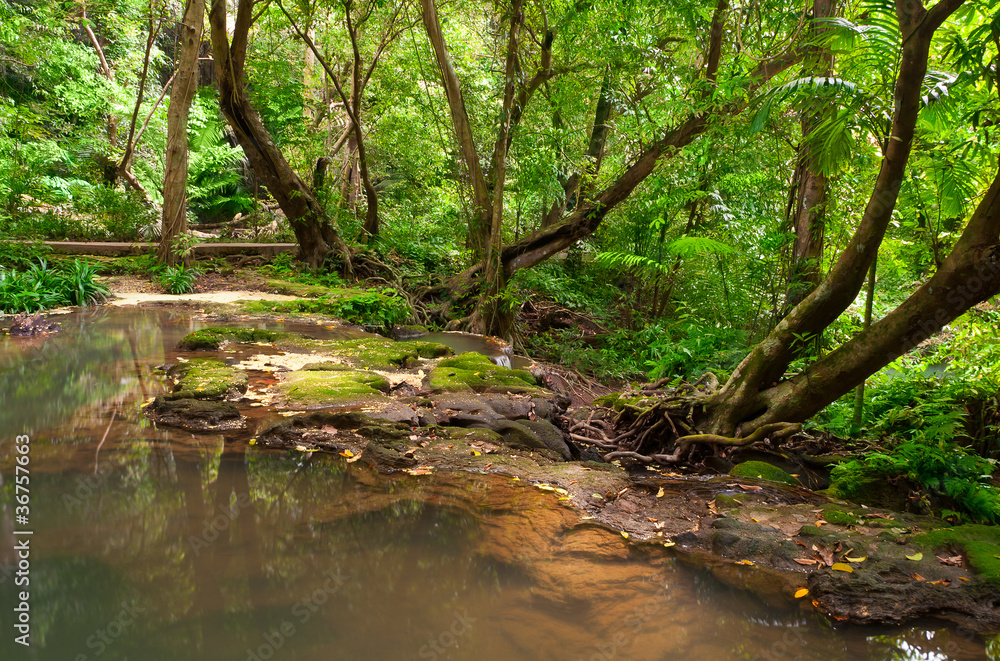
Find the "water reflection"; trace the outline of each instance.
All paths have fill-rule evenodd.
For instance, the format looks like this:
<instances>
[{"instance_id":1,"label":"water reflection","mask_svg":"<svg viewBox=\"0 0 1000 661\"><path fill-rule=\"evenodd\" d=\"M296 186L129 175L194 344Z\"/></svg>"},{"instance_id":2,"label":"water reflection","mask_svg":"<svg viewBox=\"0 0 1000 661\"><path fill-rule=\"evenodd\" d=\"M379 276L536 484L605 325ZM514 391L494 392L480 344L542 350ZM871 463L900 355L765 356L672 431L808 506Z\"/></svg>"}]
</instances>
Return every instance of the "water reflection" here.
<instances>
[{"instance_id":1,"label":"water reflection","mask_svg":"<svg viewBox=\"0 0 1000 661\"><path fill-rule=\"evenodd\" d=\"M679 567L667 552L628 545L620 536L582 522L578 514L542 492L496 476L438 474L420 478L379 475L333 456L263 451L247 444L250 432L201 435L154 429L136 413L140 398L159 387L150 367L171 358L174 343L199 322L158 312L145 318L105 316L69 329L46 358L8 350L1 363L18 374L18 360L35 360L94 386L69 388L53 376L45 391L58 394L56 403L20 399L13 376L2 384L20 426L33 430L31 595L34 644L28 653L3 635L2 659L243 661L248 659L351 660L447 659L485 661L517 659L556 661L703 659L997 659L997 646L935 624L899 629L836 627L805 613L774 610L747 594L723 588L708 576ZM0 438L3 485L0 525L0 564L12 568L11 437ZM0 630L11 632L15 593L10 577L1 572ZM60 356L80 351L89 366L76 371ZM255 424L266 424L270 414L252 408Z\"/></svg>"}]
</instances>

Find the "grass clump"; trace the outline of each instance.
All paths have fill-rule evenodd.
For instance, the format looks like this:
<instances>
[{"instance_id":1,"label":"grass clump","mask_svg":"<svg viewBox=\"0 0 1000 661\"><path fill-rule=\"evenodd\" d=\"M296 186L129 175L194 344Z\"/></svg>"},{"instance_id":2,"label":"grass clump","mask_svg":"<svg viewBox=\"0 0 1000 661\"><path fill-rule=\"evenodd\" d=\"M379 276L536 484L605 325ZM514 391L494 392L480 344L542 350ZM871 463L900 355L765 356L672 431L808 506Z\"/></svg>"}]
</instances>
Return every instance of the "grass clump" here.
<instances>
[{"instance_id":1,"label":"grass clump","mask_svg":"<svg viewBox=\"0 0 1000 661\"><path fill-rule=\"evenodd\" d=\"M51 268L45 260L40 260L22 271L0 268L0 312L9 313L36 312L66 305L88 305L102 302L111 296L109 290L96 279L97 266L92 263L76 259L63 264L58 268Z\"/></svg>"}]
</instances>

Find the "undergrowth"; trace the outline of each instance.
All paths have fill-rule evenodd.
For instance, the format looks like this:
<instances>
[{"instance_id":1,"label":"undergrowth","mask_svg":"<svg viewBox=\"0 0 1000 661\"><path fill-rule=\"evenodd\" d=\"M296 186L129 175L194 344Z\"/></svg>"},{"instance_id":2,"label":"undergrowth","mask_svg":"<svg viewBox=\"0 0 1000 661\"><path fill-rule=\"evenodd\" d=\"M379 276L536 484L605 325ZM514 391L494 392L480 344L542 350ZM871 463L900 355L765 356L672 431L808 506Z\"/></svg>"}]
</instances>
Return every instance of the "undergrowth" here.
<instances>
[{"instance_id":1,"label":"undergrowth","mask_svg":"<svg viewBox=\"0 0 1000 661\"><path fill-rule=\"evenodd\" d=\"M110 294L109 290L95 278L97 267L92 263L75 259L56 268L51 267L42 259L23 270L0 268L0 311L7 313L36 312L67 305L87 305L104 301Z\"/></svg>"}]
</instances>

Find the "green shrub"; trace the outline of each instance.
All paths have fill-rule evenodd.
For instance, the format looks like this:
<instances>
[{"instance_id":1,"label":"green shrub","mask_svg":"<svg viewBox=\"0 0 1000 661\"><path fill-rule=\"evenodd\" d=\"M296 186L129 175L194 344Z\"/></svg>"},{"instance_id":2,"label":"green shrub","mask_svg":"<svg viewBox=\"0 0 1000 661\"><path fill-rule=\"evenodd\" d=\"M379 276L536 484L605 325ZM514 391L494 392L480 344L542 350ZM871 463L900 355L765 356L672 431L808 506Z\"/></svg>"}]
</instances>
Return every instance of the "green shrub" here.
<instances>
[{"instance_id":1,"label":"green shrub","mask_svg":"<svg viewBox=\"0 0 1000 661\"><path fill-rule=\"evenodd\" d=\"M43 259L23 271L0 268L0 311L7 313L35 312L65 305L87 305L105 300L110 293L105 286L95 280L96 265L76 259L61 270L52 269Z\"/></svg>"},{"instance_id":2,"label":"green shrub","mask_svg":"<svg viewBox=\"0 0 1000 661\"><path fill-rule=\"evenodd\" d=\"M168 266L160 270L157 275L157 278L160 283L169 293L178 295L191 293L194 289L194 285L200 272L196 267L189 267L182 264L178 264L174 266Z\"/></svg>"}]
</instances>

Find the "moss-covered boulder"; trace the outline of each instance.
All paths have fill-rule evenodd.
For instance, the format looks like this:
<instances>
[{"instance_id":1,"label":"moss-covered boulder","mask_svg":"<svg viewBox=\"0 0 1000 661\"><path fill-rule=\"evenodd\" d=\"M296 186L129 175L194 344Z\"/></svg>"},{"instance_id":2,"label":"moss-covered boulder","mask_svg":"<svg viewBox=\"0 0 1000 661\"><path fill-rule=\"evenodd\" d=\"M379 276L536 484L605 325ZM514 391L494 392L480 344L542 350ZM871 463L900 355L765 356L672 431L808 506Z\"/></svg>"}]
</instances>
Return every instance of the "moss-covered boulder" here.
<instances>
[{"instance_id":1,"label":"moss-covered boulder","mask_svg":"<svg viewBox=\"0 0 1000 661\"><path fill-rule=\"evenodd\" d=\"M193 431L213 432L240 429L245 428L246 420L232 403L218 401L209 401L197 399L184 399L168 400L163 397L158 397L145 408L145 414L158 424Z\"/></svg>"},{"instance_id":2,"label":"moss-covered boulder","mask_svg":"<svg viewBox=\"0 0 1000 661\"><path fill-rule=\"evenodd\" d=\"M172 400L191 398L198 399L224 399L235 400L240 398L248 389L248 378L246 373L241 370L214 359L195 359L175 365L170 371L170 376L176 381L174 391L163 399Z\"/></svg>"},{"instance_id":3,"label":"moss-covered boulder","mask_svg":"<svg viewBox=\"0 0 1000 661\"><path fill-rule=\"evenodd\" d=\"M179 343L179 348L189 350L207 350L211 351L218 350L226 341L238 344L260 344L265 343L270 344L275 342L282 337L290 334L254 328L232 327L209 327L187 334Z\"/></svg>"},{"instance_id":4,"label":"moss-covered boulder","mask_svg":"<svg viewBox=\"0 0 1000 661\"><path fill-rule=\"evenodd\" d=\"M656 404L659 400L656 398L634 393L617 392L613 392L597 398L593 402L593 406L609 408L619 412L629 409L636 411L643 411Z\"/></svg>"},{"instance_id":5,"label":"moss-covered boulder","mask_svg":"<svg viewBox=\"0 0 1000 661\"><path fill-rule=\"evenodd\" d=\"M533 394L539 394L545 391L538 387L535 378L527 371L502 367L494 364L488 357L478 353L468 352L455 357L442 360L425 379L425 387L435 393L448 392L503 392Z\"/></svg>"},{"instance_id":6,"label":"moss-covered boulder","mask_svg":"<svg viewBox=\"0 0 1000 661\"><path fill-rule=\"evenodd\" d=\"M795 486L799 484L790 474L779 468L765 462L757 461L747 461L734 467L730 473L734 476L739 477L763 479Z\"/></svg>"},{"instance_id":7,"label":"moss-covered boulder","mask_svg":"<svg viewBox=\"0 0 1000 661\"><path fill-rule=\"evenodd\" d=\"M348 368L328 371L312 370L287 373L276 387L281 398L287 406L294 408L321 408L362 404L374 399L381 399L384 393L388 393L390 385L385 378L376 373Z\"/></svg>"},{"instance_id":8,"label":"moss-covered boulder","mask_svg":"<svg viewBox=\"0 0 1000 661\"><path fill-rule=\"evenodd\" d=\"M386 370L412 368L418 366L421 358L436 358L453 354L451 349L438 343L417 341L397 342L381 337L371 337L343 340L317 340L290 335L282 338L277 344L278 348L290 352L316 354L318 362L322 362L324 356L334 357L355 367Z\"/></svg>"},{"instance_id":9,"label":"moss-covered boulder","mask_svg":"<svg viewBox=\"0 0 1000 661\"><path fill-rule=\"evenodd\" d=\"M1000 586L1000 527L971 524L935 530L925 534L916 536L913 541L920 546L936 551L943 551L950 555L956 550L962 552L967 559L970 566L974 569L989 583Z\"/></svg>"}]
</instances>

